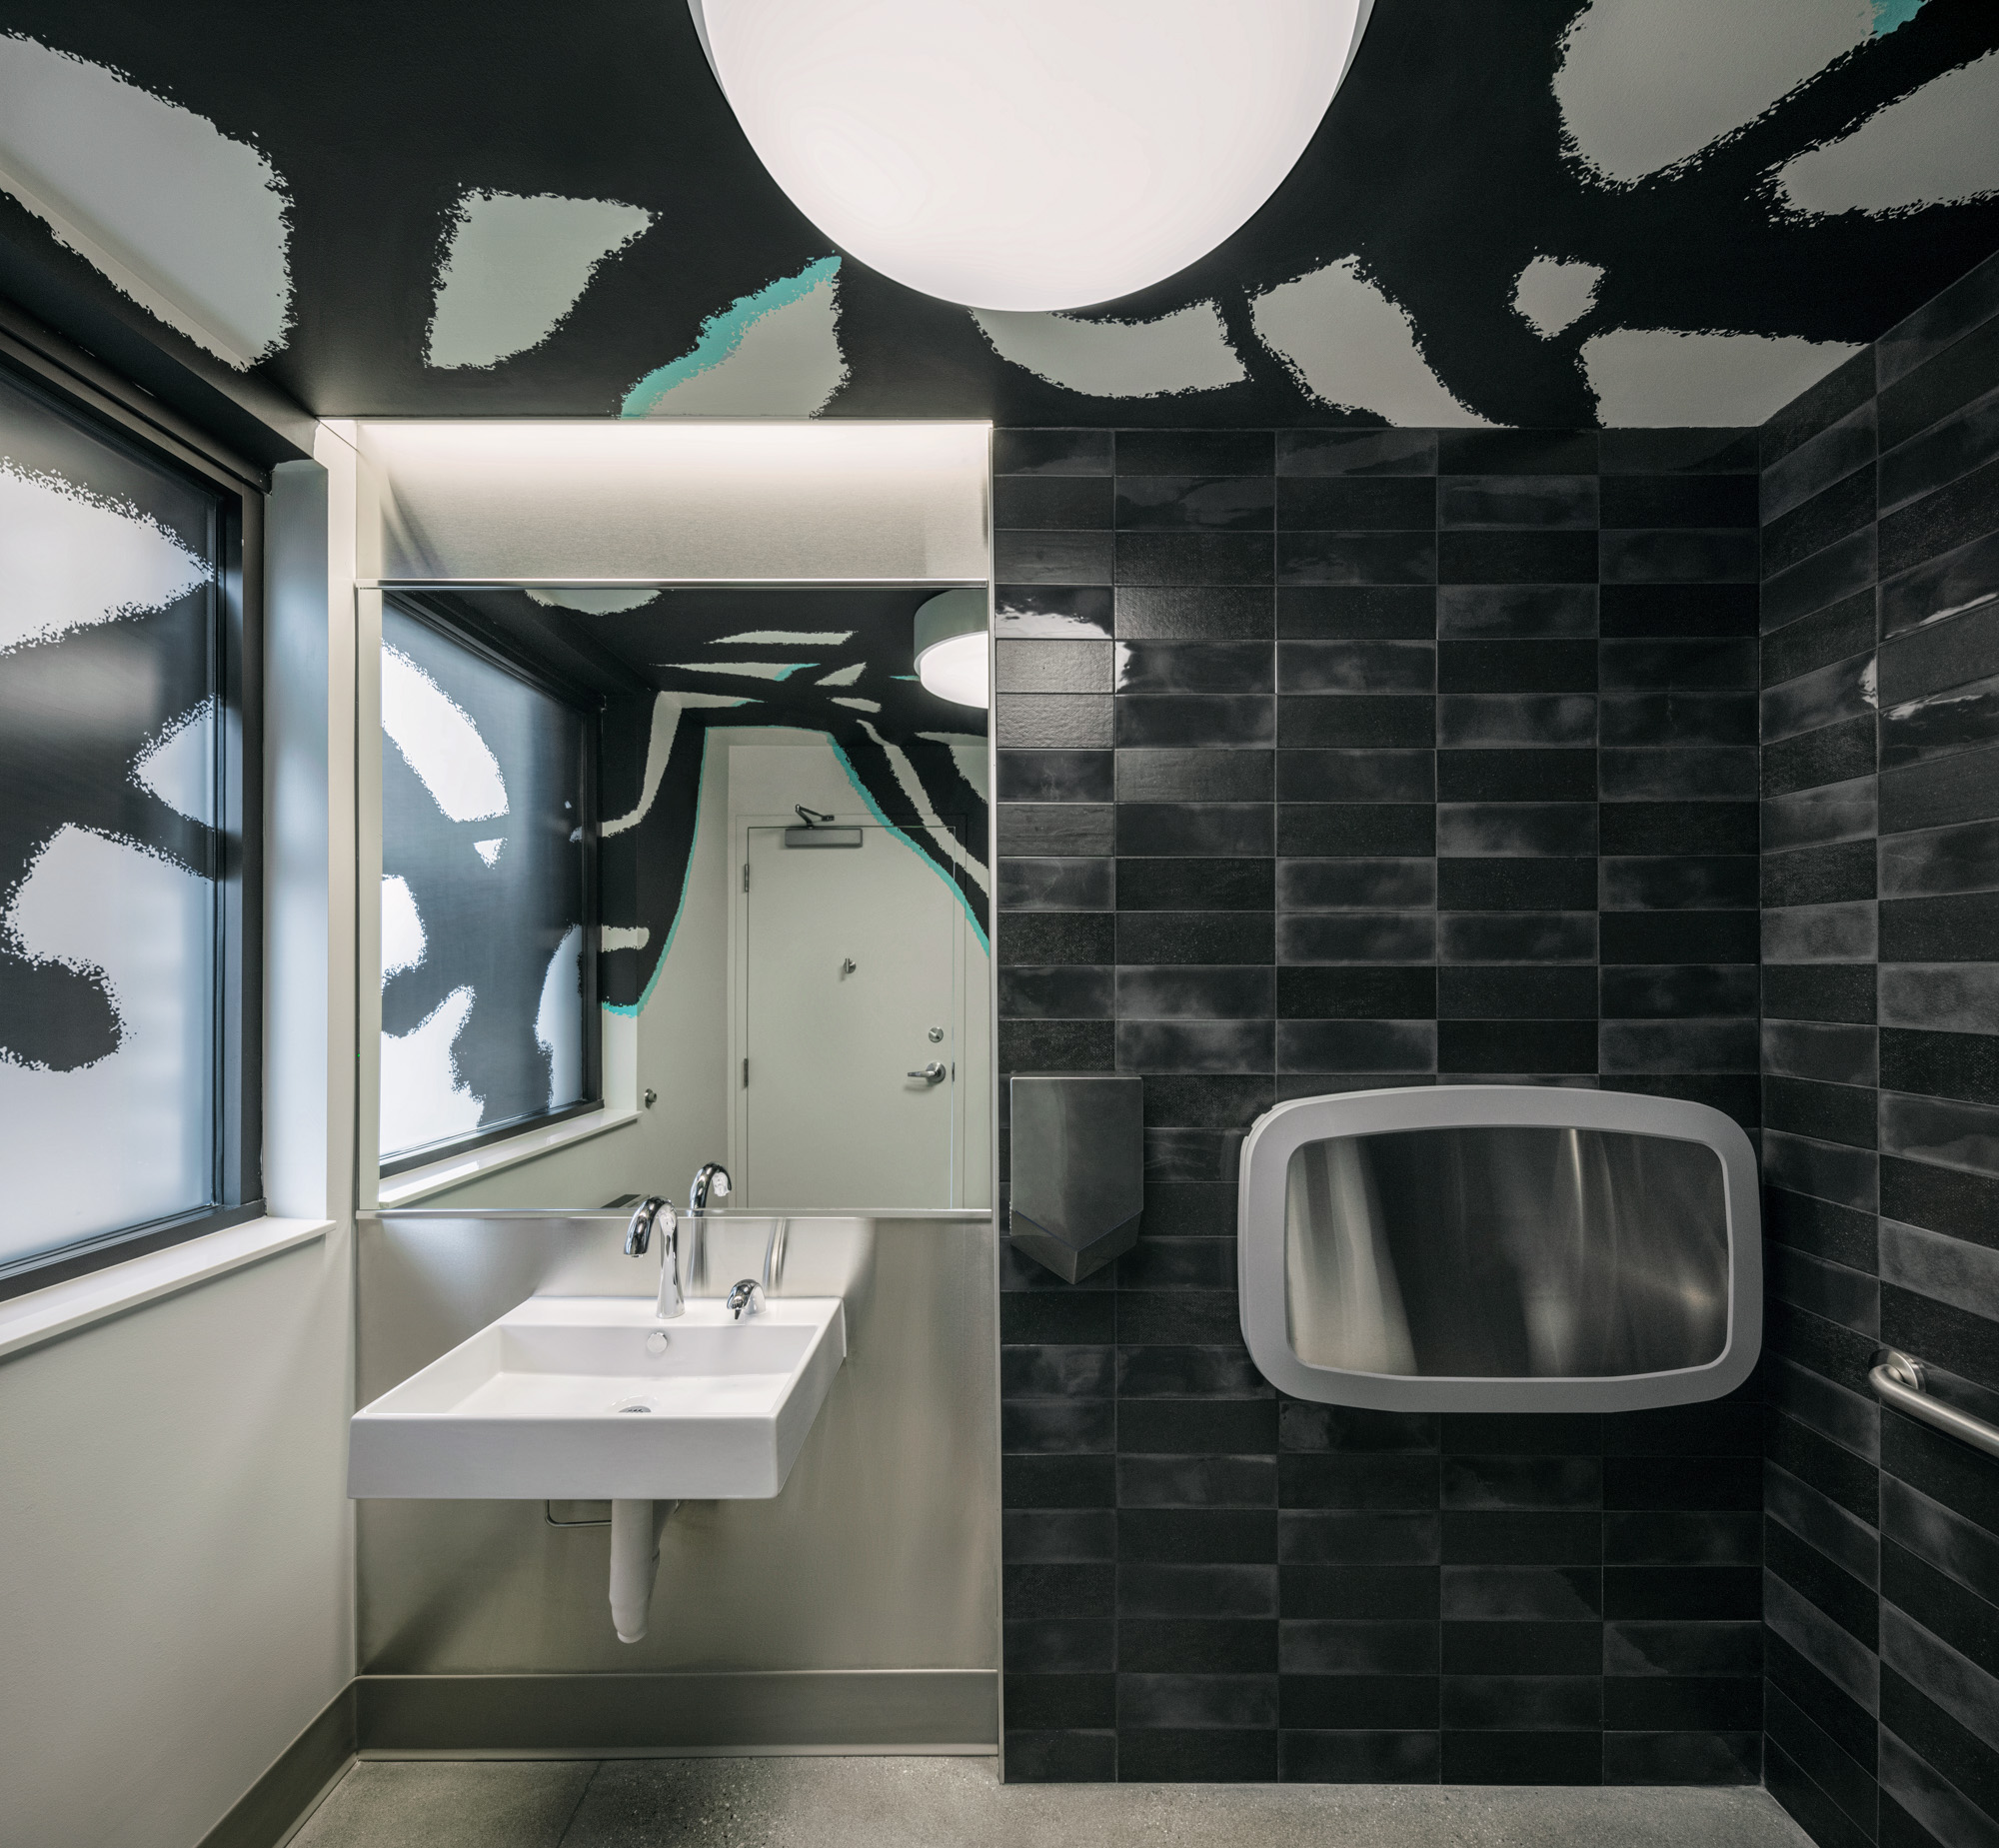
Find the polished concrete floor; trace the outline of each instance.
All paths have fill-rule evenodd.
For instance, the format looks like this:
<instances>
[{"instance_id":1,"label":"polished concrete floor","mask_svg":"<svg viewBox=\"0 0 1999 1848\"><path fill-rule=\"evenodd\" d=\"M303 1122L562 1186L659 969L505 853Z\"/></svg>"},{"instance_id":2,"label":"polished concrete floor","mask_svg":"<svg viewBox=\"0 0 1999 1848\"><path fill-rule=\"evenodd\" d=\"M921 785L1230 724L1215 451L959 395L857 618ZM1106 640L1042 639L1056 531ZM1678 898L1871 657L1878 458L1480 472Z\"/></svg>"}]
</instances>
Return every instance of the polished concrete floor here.
<instances>
[{"instance_id":1,"label":"polished concrete floor","mask_svg":"<svg viewBox=\"0 0 1999 1848\"><path fill-rule=\"evenodd\" d=\"M1761 1789L1236 1785L1001 1786L992 1759L900 1757L501 1762L366 1762L355 1765L293 1838L291 1848L1209 1848L1238 1843L1248 1848L1810 1848L1806 1837Z\"/></svg>"}]
</instances>

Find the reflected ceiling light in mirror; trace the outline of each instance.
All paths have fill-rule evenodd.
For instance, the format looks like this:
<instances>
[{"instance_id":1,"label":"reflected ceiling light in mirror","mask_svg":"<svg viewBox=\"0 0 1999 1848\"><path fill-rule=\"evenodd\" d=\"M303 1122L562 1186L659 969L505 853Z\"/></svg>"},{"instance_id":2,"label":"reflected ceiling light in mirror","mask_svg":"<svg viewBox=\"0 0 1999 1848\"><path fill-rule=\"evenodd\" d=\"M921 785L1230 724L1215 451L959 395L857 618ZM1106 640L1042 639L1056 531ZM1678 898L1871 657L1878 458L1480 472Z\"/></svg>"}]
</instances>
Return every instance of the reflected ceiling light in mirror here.
<instances>
[{"instance_id":1,"label":"reflected ceiling light in mirror","mask_svg":"<svg viewBox=\"0 0 1999 1848\"><path fill-rule=\"evenodd\" d=\"M985 590L956 589L933 598L918 609L915 619L916 673L923 687L934 696L951 702L985 709L989 700L988 594Z\"/></svg>"},{"instance_id":2,"label":"reflected ceiling light in mirror","mask_svg":"<svg viewBox=\"0 0 1999 1848\"><path fill-rule=\"evenodd\" d=\"M687 0L713 69L754 150L791 201L837 246L894 279L934 297L996 311L1065 310L1117 299L1171 276L1215 248L1265 202L1295 164L1321 120L1356 49L1373 0Z\"/></svg>"}]
</instances>

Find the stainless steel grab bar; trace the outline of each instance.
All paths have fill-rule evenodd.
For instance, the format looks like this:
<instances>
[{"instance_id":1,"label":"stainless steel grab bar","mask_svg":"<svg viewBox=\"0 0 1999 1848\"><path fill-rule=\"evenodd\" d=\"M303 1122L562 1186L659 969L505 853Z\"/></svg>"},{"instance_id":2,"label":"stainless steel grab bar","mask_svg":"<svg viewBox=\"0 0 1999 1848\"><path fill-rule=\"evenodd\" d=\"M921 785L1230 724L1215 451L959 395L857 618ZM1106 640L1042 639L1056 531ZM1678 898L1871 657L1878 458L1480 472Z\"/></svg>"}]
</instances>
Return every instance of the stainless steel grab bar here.
<instances>
[{"instance_id":1,"label":"stainless steel grab bar","mask_svg":"<svg viewBox=\"0 0 1999 1848\"><path fill-rule=\"evenodd\" d=\"M1927 1391L1923 1363L1897 1350L1888 1349L1881 1362L1870 1369L1869 1380L1880 1399L1987 1453L1999 1456L1999 1427L1938 1400Z\"/></svg>"}]
</instances>

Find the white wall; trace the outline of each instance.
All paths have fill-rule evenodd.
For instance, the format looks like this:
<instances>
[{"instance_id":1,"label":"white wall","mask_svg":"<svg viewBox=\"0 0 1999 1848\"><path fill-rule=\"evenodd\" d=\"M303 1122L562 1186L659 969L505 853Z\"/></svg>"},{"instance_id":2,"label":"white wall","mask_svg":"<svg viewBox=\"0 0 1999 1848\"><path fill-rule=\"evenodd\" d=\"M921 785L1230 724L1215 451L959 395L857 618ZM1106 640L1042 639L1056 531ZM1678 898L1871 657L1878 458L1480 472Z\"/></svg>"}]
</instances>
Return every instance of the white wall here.
<instances>
[{"instance_id":1,"label":"white wall","mask_svg":"<svg viewBox=\"0 0 1999 1848\"><path fill-rule=\"evenodd\" d=\"M346 1425L352 1390L353 710L353 456L334 432L322 432L321 463L287 465L271 501L267 697L269 925L265 1187L274 1211L328 1223L327 1234L0 1359L0 1842L35 1848L194 1848L353 1676L352 1513L345 1493ZM200 1240L80 1279L99 1290L119 1277L202 1255ZM68 1285L5 1305L30 1310Z\"/></svg>"},{"instance_id":2,"label":"white wall","mask_svg":"<svg viewBox=\"0 0 1999 1848\"><path fill-rule=\"evenodd\" d=\"M0 1839L32 1848L192 1848L348 1680L352 1670L349 1522L344 1480L348 1385L349 1243L321 1239L0 1362Z\"/></svg>"}]
</instances>

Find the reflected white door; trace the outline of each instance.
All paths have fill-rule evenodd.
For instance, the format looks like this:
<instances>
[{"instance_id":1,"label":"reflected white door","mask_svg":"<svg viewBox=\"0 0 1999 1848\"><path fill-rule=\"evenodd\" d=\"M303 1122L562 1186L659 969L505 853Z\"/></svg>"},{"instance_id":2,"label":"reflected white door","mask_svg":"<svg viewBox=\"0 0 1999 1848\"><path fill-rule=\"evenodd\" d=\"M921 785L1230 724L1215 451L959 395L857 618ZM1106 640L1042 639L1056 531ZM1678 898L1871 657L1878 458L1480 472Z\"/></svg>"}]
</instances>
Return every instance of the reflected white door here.
<instances>
[{"instance_id":1,"label":"reflected white door","mask_svg":"<svg viewBox=\"0 0 1999 1848\"><path fill-rule=\"evenodd\" d=\"M860 848L786 848L782 828L748 828L749 890L744 896L747 1073L741 1073L745 1160L741 1204L763 1207L938 1207L952 1204L962 917L959 901L933 866L883 826L865 826Z\"/></svg>"}]
</instances>

